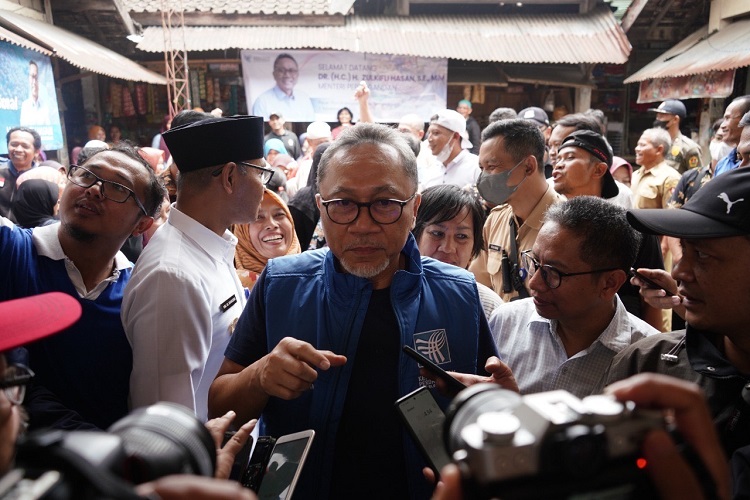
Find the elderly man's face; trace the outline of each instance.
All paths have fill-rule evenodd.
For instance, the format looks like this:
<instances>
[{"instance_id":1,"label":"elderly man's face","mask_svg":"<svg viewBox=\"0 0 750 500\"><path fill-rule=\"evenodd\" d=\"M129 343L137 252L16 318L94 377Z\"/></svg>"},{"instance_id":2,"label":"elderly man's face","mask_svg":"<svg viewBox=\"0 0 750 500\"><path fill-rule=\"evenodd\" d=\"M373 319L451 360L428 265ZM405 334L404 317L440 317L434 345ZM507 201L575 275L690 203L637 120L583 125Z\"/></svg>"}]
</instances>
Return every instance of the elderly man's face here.
<instances>
[{"instance_id":1,"label":"elderly man's face","mask_svg":"<svg viewBox=\"0 0 750 500\"><path fill-rule=\"evenodd\" d=\"M743 128L738 125L743 115L741 108L741 102L734 101L726 108L723 121L720 128L723 134L725 142L729 144L736 144L740 137L742 129Z\"/></svg>"},{"instance_id":2,"label":"elderly man's face","mask_svg":"<svg viewBox=\"0 0 750 500\"><path fill-rule=\"evenodd\" d=\"M399 257L415 221L420 199L418 194L405 205L399 219L393 224L382 224L374 221L366 207L361 207L357 218L349 224L336 224L330 218L320 200L344 199L362 203L369 203L389 199L406 200L415 194L416 186L405 176L396 152L391 146L371 144L361 144L346 150L340 150L330 161L325 176L319 186L318 206L320 210L322 224L330 249L339 260L344 271L357 276L370 279L376 288L389 286L393 275L399 268Z\"/></svg>"},{"instance_id":3,"label":"elderly man's face","mask_svg":"<svg viewBox=\"0 0 750 500\"><path fill-rule=\"evenodd\" d=\"M730 336L734 333L739 333L744 336L750 319L750 274L750 239L746 236L731 237L697 240L680 240L684 255L672 271L672 275L677 281L686 311L686 321L693 327Z\"/></svg>"},{"instance_id":4,"label":"elderly man's face","mask_svg":"<svg viewBox=\"0 0 750 500\"><path fill-rule=\"evenodd\" d=\"M274 78L279 88L286 93L291 95L298 79L299 73L298 67L295 61L289 58L281 58L275 64L273 72Z\"/></svg>"},{"instance_id":5,"label":"elderly man's face","mask_svg":"<svg viewBox=\"0 0 750 500\"><path fill-rule=\"evenodd\" d=\"M653 141L652 136L648 133L643 133L638 142L635 148L636 163L647 168L651 168L659 163L663 160L664 152L661 146L656 146Z\"/></svg>"}]
</instances>

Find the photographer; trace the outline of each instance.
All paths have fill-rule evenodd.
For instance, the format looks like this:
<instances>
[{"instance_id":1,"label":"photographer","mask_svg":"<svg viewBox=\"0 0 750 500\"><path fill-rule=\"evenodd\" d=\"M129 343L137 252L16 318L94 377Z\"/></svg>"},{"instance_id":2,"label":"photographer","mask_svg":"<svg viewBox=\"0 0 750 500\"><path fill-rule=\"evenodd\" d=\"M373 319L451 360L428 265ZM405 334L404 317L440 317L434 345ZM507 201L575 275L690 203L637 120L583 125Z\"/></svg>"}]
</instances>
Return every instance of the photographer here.
<instances>
[{"instance_id":1,"label":"photographer","mask_svg":"<svg viewBox=\"0 0 750 500\"><path fill-rule=\"evenodd\" d=\"M36 341L70 327L80 318L82 309L78 301L69 295L53 292L0 303L0 461L0 477L6 476L13 466L16 443L27 427L28 417L22 405L27 386L33 379L34 373L25 366L10 363L16 356L14 351L17 347ZM207 477L183 475L172 475L138 486L133 492L133 498L137 495L164 499L187 499L196 500L209 499L230 500L239 499L250 500L256 497L252 493L235 482ZM216 478L227 478L236 453L241 449L255 425L255 420L243 425L222 449L222 436L235 417L234 412L229 412L222 417L212 420L206 424L216 445L217 453L215 473Z\"/></svg>"},{"instance_id":2,"label":"photographer","mask_svg":"<svg viewBox=\"0 0 750 500\"><path fill-rule=\"evenodd\" d=\"M672 417L684 440L692 446L705 465L714 481L716 488L715 498L725 499L730 497L730 485L729 470L717 436L711 424L711 417L701 389L696 385L663 375L641 374L616 383L606 388L605 393L611 394L621 401L632 401L641 407L662 409ZM648 464L648 471L662 499L686 500L704 498L697 476L680 454L671 438L663 431L653 431L647 435L643 445L643 452ZM457 465L451 464L441 470L441 480L434 493L433 500L462 500L461 476Z\"/></svg>"}]
</instances>

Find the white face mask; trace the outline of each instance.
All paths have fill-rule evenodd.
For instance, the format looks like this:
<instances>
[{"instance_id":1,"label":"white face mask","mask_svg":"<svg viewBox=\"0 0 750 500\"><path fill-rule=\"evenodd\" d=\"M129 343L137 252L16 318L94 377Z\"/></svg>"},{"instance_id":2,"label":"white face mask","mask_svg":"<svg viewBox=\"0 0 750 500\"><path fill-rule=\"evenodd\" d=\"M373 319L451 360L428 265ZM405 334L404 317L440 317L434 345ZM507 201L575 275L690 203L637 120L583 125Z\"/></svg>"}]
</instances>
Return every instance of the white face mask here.
<instances>
[{"instance_id":1,"label":"white face mask","mask_svg":"<svg viewBox=\"0 0 750 500\"><path fill-rule=\"evenodd\" d=\"M453 140L452 136L442 149L436 156L436 159L441 163L445 163L448 159L452 152L452 148L451 143Z\"/></svg>"}]
</instances>

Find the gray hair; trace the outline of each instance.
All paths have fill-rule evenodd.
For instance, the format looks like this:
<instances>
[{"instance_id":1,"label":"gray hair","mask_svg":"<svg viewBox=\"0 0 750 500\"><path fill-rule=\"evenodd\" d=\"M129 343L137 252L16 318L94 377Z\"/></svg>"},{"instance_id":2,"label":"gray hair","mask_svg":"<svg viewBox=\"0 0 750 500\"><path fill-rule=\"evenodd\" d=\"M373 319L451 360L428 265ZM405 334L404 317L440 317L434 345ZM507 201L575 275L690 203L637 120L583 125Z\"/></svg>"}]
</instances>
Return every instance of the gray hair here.
<instances>
[{"instance_id":1,"label":"gray hair","mask_svg":"<svg viewBox=\"0 0 750 500\"><path fill-rule=\"evenodd\" d=\"M587 196L580 196L550 206L544 216L544 223L553 223L572 232L581 238L580 256L582 260L591 264L592 268L618 268L627 272L633 264L637 256L642 237L628 222L624 209L599 197Z\"/></svg>"},{"instance_id":2,"label":"gray hair","mask_svg":"<svg viewBox=\"0 0 750 500\"><path fill-rule=\"evenodd\" d=\"M495 109L489 116L489 122L492 123L499 120L508 119L512 119L517 118L517 113L514 109L505 107L501 107Z\"/></svg>"},{"instance_id":3,"label":"gray hair","mask_svg":"<svg viewBox=\"0 0 750 500\"><path fill-rule=\"evenodd\" d=\"M320 160L317 177L318 186L322 183L326 175L331 159L341 151L347 152L357 146L364 144L372 144L380 146L389 146L395 149L405 175L411 182L416 190L418 183L416 156L407 143L402 133L388 126L372 123L360 123L355 126L347 128L327 149Z\"/></svg>"},{"instance_id":4,"label":"gray hair","mask_svg":"<svg viewBox=\"0 0 750 500\"><path fill-rule=\"evenodd\" d=\"M670 137L669 132L664 129L658 128L652 128L646 130L642 133L642 137L645 136L649 139L647 140L656 147L662 146L663 154L666 155L670 150L672 142L671 135Z\"/></svg>"}]
</instances>

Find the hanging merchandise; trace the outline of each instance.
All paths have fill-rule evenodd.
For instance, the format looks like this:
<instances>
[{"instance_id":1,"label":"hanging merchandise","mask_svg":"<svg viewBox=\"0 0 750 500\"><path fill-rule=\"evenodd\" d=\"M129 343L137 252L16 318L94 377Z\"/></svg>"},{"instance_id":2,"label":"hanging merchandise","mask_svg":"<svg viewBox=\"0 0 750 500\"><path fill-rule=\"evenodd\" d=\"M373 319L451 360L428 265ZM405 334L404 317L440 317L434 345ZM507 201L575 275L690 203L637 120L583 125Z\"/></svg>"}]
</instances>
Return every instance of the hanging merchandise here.
<instances>
[{"instance_id":1,"label":"hanging merchandise","mask_svg":"<svg viewBox=\"0 0 750 500\"><path fill-rule=\"evenodd\" d=\"M191 100L193 106L200 106L200 101L199 97L201 84L200 86L199 80L200 76L198 70L189 72L190 87L189 85L190 91Z\"/></svg>"},{"instance_id":2,"label":"hanging merchandise","mask_svg":"<svg viewBox=\"0 0 750 500\"><path fill-rule=\"evenodd\" d=\"M198 77L199 84L199 96L200 100L205 100L207 96L206 79L206 73L205 69L199 69L199 79Z\"/></svg>"},{"instance_id":3,"label":"hanging merchandise","mask_svg":"<svg viewBox=\"0 0 750 500\"><path fill-rule=\"evenodd\" d=\"M123 91L122 89L122 85L118 83L112 82L110 86L111 113L114 118L118 118L122 116L122 103L123 99L122 95Z\"/></svg>"},{"instance_id":4,"label":"hanging merchandise","mask_svg":"<svg viewBox=\"0 0 750 500\"><path fill-rule=\"evenodd\" d=\"M127 117L132 117L136 115L136 113L130 89L128 86L122 86L122 116Z\"/></svg>"},{"instance_id":5,"label":"hanging merchandise","mask_svg":"<svg viewBox=\"0 0 750 500\"><path fill-rule=\"evenodd\" d=\"M152 115L156 114L156 102L155 104L156 99L153 85L147 85L147 114Z\"/></svg>"},{"instance_id":6,"label":"hanging merchandise","mask_svg":"<svg viewBox=\"0 0 750 500\"><path fill-rule=\"evenodd\" d=\"M472 94L471 103L482 104L485 102L485 85L473 85L472 88Z\"/></svg>"},{"instance_id":7,"label":"hanging merchandise","mask_svg":"<svg viewBox=\"0 0 750 500\"><path fill-rule=\"evenodd\" d=\"M208 102L212 103L212 105L217 106L219 105L219 102L223 100L222 91L222 89L220 85L219 78L214 78L214 99Z\"/></svg>"},{"instance_id":8,"label":"hanging merchandise","mask_svg":"<svg viewBox=\"0 0 750 500\"><path fill-rule=\"evenodd\" d=\"M207 78L205 82L206 90L204 99L208 102L213 102L214 100L214 83L213 79L209 78Z\"/></svg>"},{"instance_id":9,"label":"hanging merchandise","mask_svg":"<svg viewBox=\"0 0 750 500\"><path fill-rule=\"evenodd\" d=\"M135 86L136 106L136 110L139 115L145 115L147 111L146 88L146 83L137 83Z\"/></svg>"}]
</instances>

